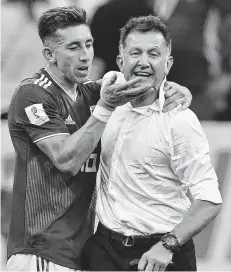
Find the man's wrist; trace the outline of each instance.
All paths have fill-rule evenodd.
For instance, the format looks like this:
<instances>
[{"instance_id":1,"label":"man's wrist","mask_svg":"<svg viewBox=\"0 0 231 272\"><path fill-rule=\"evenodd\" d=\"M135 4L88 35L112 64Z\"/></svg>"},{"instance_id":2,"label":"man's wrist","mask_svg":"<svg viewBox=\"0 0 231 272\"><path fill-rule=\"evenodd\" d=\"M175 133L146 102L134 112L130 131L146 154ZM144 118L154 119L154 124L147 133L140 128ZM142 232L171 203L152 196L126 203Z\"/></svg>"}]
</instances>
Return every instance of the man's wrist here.
<instances>
[{"instance_id":1,"label":"man's wrist","mask_svg":"<svg viewBox=\"0 0 231 272\"><path fill-rule=\"evenodd\" d=\"M93 110L92 116L94 116L94 117L102 122L107 123L107 122L111 115L113 111L114 110L109 110L97 104L95 107L94 112Z\"/></svg>"},{"instance_id":2,"label":"man's wrist","mask_svg":"<svg viewBox=\"0 0 231 272\"><path fill-rule=\"evenodd\" d=\"M179 250L180 246L179 242L175 234L170 233L166 233L161 239L161 241L164 247L169 250L173 253L177 252Z\"/></svg>"}]
</instances>

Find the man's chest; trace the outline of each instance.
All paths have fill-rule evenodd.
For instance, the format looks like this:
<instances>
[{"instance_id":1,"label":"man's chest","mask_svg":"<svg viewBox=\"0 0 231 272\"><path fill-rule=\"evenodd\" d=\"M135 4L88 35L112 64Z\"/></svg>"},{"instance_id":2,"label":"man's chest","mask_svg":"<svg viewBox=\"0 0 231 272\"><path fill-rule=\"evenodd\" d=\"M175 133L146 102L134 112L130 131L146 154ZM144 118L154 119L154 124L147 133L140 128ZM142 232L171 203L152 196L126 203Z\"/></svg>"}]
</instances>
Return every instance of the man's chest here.
<instances>
[{"instance_id":1,"label":"man's chest","mask_svg":"<svg viewBox=\"0 0 231 272\"><path fill-rule=\"evenodd\" d=\"M169 164L169 147L166 138L166 132L162 124L162 119L158 113L153 115L147 116L130 111L124 116L112 116L107 125L102 138L102 159L109 164L113 162L113 160L124 161L128 164L133 163L140 165L146 163L157 164Z\"/></svg>"}]
</instances>

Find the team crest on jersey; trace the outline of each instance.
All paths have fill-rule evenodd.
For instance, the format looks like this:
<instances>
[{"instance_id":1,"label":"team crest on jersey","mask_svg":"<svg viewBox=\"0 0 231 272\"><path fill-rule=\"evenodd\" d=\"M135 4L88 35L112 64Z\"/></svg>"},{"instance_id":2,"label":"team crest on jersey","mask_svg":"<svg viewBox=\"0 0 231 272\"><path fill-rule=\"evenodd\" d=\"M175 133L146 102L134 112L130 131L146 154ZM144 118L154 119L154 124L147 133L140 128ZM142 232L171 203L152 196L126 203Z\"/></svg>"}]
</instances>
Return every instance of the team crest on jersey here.
<instances>
[{"instance_id":1,"label":"team crest on jersey","mask_svg":"<svg viewBox=\"0 0 231 272\"><path fill-rule=\"evenodd\" d=\"M25 111L29 120L31 123L32 124L40 126L49 121L50 120L45 111L43 107L43 104L34 104L25 108Z\"/></svg>"}]
</instances>

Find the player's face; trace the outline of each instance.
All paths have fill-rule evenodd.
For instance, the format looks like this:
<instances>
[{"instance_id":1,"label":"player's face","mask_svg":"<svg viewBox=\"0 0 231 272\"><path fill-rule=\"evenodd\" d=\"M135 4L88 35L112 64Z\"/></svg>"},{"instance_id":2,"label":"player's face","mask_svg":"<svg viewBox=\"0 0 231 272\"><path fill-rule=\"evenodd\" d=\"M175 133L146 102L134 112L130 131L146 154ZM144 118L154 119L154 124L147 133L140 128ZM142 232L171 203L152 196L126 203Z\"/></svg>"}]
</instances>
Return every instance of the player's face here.
<instances>
[{"instance_id":1,"label":"player's face","mask_svg":"<svg viewBox=\"0 0 231 272\"><path fill-rule=\"evenodd\" d=\"M74 83L82 82L86 81L87 78L92 65L92 61L94 56L93 43L93 39L89 27L83 24L78 26L69 27L64 29L60 29L56 32L60 37L62 42L56 47L55 52L56 63L59 70L61 74L60 76L67 80L68 80Z\"/></svg>"},{"instance_id":2,"label":"player's face","mask_svg":"<svg viewBox=\"0 0 231 272\"><path fill-rule=\"evenodd\" d=\"M134 31L129 34L126 39L126 44L123 50L123 56L118 56L117 61L121 71L123 72L126 80L132 79L138 76L142 77L141 84L150 84L154 87L158 89L164 77L168 74L172 64L172 58L169 54L168 48L164 37L162 33L150 31L145 33Z\"/></svg>"}]
</instances>

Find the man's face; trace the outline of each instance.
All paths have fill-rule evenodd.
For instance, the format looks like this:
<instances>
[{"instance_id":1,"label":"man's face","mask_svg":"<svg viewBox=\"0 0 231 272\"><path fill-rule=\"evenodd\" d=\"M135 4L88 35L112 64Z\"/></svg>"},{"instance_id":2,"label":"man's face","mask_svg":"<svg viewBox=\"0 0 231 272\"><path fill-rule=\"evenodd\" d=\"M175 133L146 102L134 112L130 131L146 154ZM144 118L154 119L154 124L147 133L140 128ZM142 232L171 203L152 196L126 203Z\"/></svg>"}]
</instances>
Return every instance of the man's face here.
<instances>
[{"instance_id":1,"label":"man's face","mask_svg":"<svg viewBox=\"0 0 231 272\"><path fill-rule=\"evenodd\" d=\"M149 84L158 89L161 83L164 78L168 73L171 67L172 63L172 58L169 54L168 48L166 42L162 33L150 31L145 33L134 31L129 34L126 39L126 44L123 50L123 56L118 56L117 60L117 64L119 65L121 72L123 72L126 80L132 79L138 76L142 77L141 84Z\"/></svg>"},{"instance_id":2,"label":"man's face","mask_svg":"<svg viewBox=\"0 0 231 272\"><path fill-rule=\"evenodd\" d=\"M60 76L65 80L75 83L82 82L86 81L90 71L94 55L93 44L93 39L89 27L83 24L75 26L57 30L56 34L61 38L61 42L54 50L55 57L57 66L60 72Z\"/></svg>"}]
</instances>

